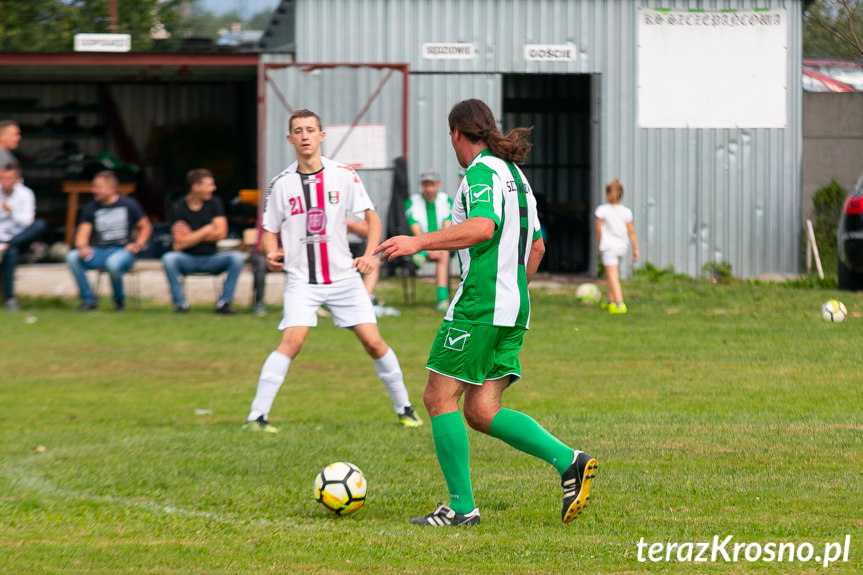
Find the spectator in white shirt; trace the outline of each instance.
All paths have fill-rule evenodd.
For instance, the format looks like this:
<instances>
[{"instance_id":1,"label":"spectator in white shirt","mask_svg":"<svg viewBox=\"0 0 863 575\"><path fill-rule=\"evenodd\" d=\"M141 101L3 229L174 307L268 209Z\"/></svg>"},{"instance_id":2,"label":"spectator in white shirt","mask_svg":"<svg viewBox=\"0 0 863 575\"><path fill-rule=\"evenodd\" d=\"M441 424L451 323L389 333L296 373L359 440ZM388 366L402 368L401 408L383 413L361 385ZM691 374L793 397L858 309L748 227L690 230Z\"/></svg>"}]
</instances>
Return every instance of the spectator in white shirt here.
<instances>
[{"instance_id":1,"label":"spectator in white shirt","mask_svg":"<svg viewBox=\"0 0 863 575\"><path fill-rule=\"evenodd\" d=\"M35 199L33 191L22 183L20 169L16 162L0 166L0 258L2 260L3 289L7 311L18 311L18 304L14 294L14 274L18 259L19 247L26 245L41 234L45 226L44 221L35 219Z\"/></svg>"}]
</instances>

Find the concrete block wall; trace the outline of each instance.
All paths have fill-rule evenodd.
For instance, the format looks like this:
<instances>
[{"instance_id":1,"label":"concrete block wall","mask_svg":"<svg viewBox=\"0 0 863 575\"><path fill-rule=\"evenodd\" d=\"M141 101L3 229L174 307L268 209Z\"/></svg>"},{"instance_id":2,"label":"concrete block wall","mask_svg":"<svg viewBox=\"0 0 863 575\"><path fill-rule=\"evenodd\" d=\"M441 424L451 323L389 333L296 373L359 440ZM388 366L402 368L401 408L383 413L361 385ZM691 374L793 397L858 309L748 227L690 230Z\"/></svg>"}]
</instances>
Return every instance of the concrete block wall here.
<instances>
[{"instance_id":1,"label":"concrete block wall","mask_svg":"<svg viewBox=\"0 0 863 575\"><path fill-rule=\"evenodd\" d=\"M847 93L804 93L802 108L803 117L802 200L802 226L807 218L812 219L814 213L812 198L816 190L835 180L850 192L854 187L863 169L863 92Z\"/></svg>"}]
</instances>

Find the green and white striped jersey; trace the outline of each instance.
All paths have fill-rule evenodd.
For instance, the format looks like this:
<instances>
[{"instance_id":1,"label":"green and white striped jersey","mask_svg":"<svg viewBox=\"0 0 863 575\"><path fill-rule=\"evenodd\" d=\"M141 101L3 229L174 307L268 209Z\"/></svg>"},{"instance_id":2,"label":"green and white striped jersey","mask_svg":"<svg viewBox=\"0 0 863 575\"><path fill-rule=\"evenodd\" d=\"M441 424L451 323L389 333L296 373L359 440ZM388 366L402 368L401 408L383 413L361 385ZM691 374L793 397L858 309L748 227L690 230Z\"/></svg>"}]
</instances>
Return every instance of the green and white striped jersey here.
<instances>
[{"instance_id":1,"label":"green and white striped jersey","mask_svg":"<svg viewBox=\"0 0 863 575\"><path fill-rule=\"evenodd\" d=\"M461 274L461 281L445 319L497 326L529 328L530 306L526 274L526 266L532 242L541 236L535 198L528 182L518 167L495 156L485 148L470 163L455 198L452 219L453 227L471 217L487 217L495 222L496 228L492 239L458 251Z\"/></svg>"},{"instance_id":2,"label":"green and white striped jersey","mask_svg":"<svg viewBox=\"0 0 863 575\"><path fill-rule=\"evenodd\" d=\"M427 233L443 229L443 222L451 220L453 202L444 192L438 191L433 202L427 202L421 193L412 194L405 202L405 211L407 223L409 227L415 224L419 224L422 233Z\"/></svg>"}]
</instances>

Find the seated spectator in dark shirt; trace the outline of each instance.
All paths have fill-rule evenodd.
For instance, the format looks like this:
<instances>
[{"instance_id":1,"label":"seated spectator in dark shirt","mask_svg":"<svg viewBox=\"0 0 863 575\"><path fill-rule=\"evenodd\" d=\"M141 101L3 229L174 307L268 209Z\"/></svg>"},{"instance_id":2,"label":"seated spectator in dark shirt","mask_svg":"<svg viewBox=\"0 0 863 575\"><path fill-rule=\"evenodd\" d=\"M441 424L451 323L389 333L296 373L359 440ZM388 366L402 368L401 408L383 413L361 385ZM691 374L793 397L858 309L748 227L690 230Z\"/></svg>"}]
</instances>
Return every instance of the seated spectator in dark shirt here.
<instances>
[{"instance_id":1,"label":"seated spectator in dark shirt","mask_svg":"<svg viewBox=\"0 0 863 575\"><path fill-rule=\"evenodd\" d=\"M125 295L123 285L123 275L133 267L137 256L146 246L153 228L136 199L118 195L118 181L114 172L105 170L95 174L92 183L93 200L84 207L74 242L75 248L69 252L66 259L75 278L82 301L77 311L92 311L97 309L97 299L86 278L86 270L103 269L110 275L117 312L125 310Z\"/></svg>"},{"instance_id":2,"label":"seated spectator in dark shirt","mask_svg":"<svg viewBox=\"0 0 863 575\"><path fill-rule=\"evenodd\" d=\"M222 291L215 308L216 313L233 314L231 307L237 282L244 262L244 255L238 251L217 252L217 242L227 236L228 226L223 203L219 198L213 196L216 187L212 173L206 169L195 169L187 173L189 193L174 205L171 232L173 239L173 250L161 256L170 288L175 312L184 313L189 310L180 277L192 274L209 274L216 275L227 272Z\"/></svg>"}]
</instances>

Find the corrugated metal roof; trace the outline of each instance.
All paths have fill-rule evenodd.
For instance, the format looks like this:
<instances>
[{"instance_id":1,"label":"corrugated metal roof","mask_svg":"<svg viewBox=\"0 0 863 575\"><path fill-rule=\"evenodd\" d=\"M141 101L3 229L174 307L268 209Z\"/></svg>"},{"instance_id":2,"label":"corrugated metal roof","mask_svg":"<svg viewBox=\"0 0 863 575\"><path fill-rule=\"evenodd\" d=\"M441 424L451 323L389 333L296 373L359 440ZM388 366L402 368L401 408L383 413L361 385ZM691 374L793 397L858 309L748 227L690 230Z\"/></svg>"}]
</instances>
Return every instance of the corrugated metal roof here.
<instances>
[{"instance_id":1,"label":"corrugated metal roof","mask_svg":"<svg viewBox=\"0 0 863 575\"><path fill-rule=\"evenodd\" d=\"M261 50L269 53L284 52L293 52L295 49L295 6L296 4L294 0L282 0L271 15L259 44Z\"/></svg>"}]
</instances>

